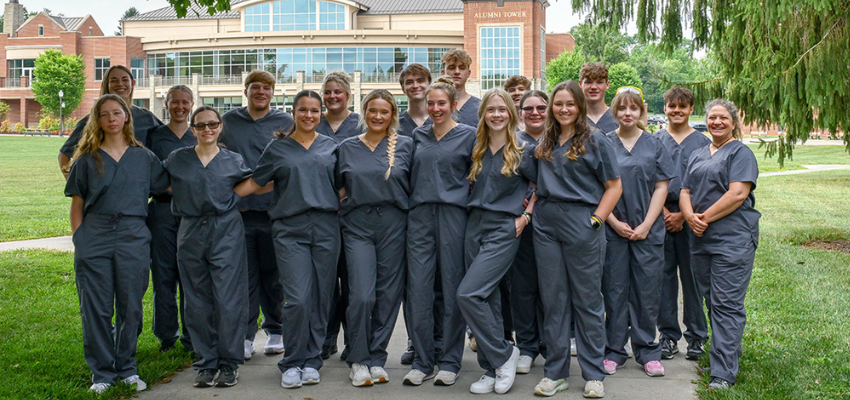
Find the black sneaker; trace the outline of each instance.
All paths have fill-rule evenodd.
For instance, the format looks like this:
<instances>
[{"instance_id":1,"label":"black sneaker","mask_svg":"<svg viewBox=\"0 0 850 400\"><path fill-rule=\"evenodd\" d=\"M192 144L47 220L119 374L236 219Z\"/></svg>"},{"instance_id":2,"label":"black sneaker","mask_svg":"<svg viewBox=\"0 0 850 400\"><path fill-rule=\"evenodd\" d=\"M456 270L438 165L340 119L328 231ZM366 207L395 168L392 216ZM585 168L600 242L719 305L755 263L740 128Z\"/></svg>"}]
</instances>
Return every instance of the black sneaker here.
<instances>
[{"instance_id":1,"label":"black sneaker","mask_svg":"<svg viewBox=\"0 0 850 400\"><path fill-rule=\"evenodd\" d=\"M215 385L219 387L231 387L237 384L238 372L234 368L227 364L222 364L218 376L215 380Z\"/></svg>"},{"instance_id":2,"label":"black sneaker","mask_svg":"<svg viewBox=\"0 0 850 400\"><path fill-rule=\"evenodd\" d=\"M703 345L696 341L689 343L686 356L686 359L695 361L699 359L704 353Z\"/></svg>"},{"instance_id":3,"label":"black sneaker","mask_svg":"<svg viewBox=\"0 0 850 400\"><path fill-rule=\"evenodd\" d=\"M194 387L205 388L214 386L214 380L216 376L217 370L213 369L203 369L199 370L193 384Z\"/></svg>"},{"instance_id":4,"label":"black sneaker","mask_svg":"<svg viewBox=\"0 0 850 400\"><path fill-rule=\"evenodd\" d=\"M413 363L414 357L414 350L412 346L413 345L409 346L408 346L406 351L402 354L400 362L403 365L410 365Z\"/></svg>"},{"instance_id":5,"label":"black sneaker","mask_svg":"<svg viewBox=\"0 0 850 400\"><path fill-rule=\"evenodd\" d=\"M731 388L734 384L724 379L716 377L711 377L708 387L709 390L727 389Z\"/></svg>"},{"instance_id":6,"label":"black sneaker","mask_svg":"<svg viewBox=\"0 0 850 400\"><path fill-rule=\"evenodd\" d=\"M662 350L661 359L673 359L675 354L679 352L679 350L676 342L669 338L661 338L661 345Z\"/></svg>"},{"instance_id":7,"label":"black sneaker","mask_svg":"<svg viewBox=\"0 0 850 400\"><path fill-rule=\"evenodd\" d=\"M161 345L159 351L162 352L166 352L171 350L175 348L176 340L174 341L161 342Z\"/></svg>"},{"instance_id":8,"label":"black sneaker","mask_svg":"<svg viewBox=\"0 0 850 400\"><path fill-rule=\"evenodd\" d=\"M323 346L321 351L320 356L323 360L326 360L330 358L330 356L338 352L338 348L336 344L329 346Z\"/></svg>"}]
</instances>

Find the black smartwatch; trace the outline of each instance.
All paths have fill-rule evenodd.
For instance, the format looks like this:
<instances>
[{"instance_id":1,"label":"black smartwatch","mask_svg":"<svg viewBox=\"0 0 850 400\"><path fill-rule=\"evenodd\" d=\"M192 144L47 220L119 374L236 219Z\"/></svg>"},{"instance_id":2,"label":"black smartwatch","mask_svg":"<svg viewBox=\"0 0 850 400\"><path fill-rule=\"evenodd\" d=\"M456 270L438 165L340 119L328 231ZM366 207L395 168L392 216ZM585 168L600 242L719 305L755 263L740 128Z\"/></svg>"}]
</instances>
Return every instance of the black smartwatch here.
<instances>
[{"instance_id":1,"label":"black smartwatch","mask_svg":"<svg viewBox=\"0 0 850 400\"><path fill-rule=\"evenodd\" d=\"M602 220L594 214L594 215L591 216L591 225L595 230L599 230L602 226Z\"/></svg>"}]
</instances>

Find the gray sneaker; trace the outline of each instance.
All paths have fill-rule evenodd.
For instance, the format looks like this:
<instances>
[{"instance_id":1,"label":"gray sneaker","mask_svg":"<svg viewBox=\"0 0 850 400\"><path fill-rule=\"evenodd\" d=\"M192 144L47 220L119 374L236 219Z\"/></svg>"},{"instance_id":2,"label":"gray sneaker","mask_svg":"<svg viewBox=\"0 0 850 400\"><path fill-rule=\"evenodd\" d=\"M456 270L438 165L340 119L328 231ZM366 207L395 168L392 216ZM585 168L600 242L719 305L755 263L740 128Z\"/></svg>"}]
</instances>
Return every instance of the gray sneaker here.
<instances>
[{"instance_id":1,"label":"gray sneaker","mask_svg":"<svg viewBox=\"0 0 850 400\"><path fill-rule=\"evenodd\" d=\"M603 398L605 394L604 391L604 386L602 381L595 380L591 380L586 382L586 383L583 395L586 398Z\"/></svg>"},{"instance_id":2,"label":"gray sneaker","mask_svg":"<svg viewBox=\"0 0 850 400\"><path fill-rule=\"evenodd\" d=\"M307 385L314 385L320 383L320 375L318 370L314 368L310 367L305 367L301 372L301 376L302 384Z\"/></svg>"},{"instance_id":3,"label":"gray sneaker","mask_svg":"<svg viewBox=\"0 0 850 400\"><path fill-rule=\"evenodd\" d=\"M430 373L427 374L417 369L411 369L405 376L403 379L403 384L410 386L420 386L423 382L427 380L432 379L436 376L436 369Z\"/></svg>"},{"instance_id":4,"label":"gray sneaker","mask_svg":"<svg viewBox=\"0 0 850 400\"><path fill-rule=\"evenodd\" d=\"M439 386L449 386L454 385L457 379L458 374L453 372L440 370L436 375L434 385Z\"/></svg>"},{"instance_id":5,"label":"gray sneaker","mask_svg":"<svg viewBox=\"0 0 850 400\"><path fill-rule=\"evenodd\" d=\"M268 338L267 342L264 347L264 354L269 355L273 355L283 353L285 350L282 335L274 334L270 334Z\"/></svg>"},{"instance_id":6,"label":"gray sneaker","mask_svg":"<svg viewBox=\"0 0 850 400\"><path fill-rule=\"evenodd\" d=\"M215 380L215 385L218 387L231 387L237 384L238 376L238 372L231 366L227 364L220 365L220 370L218 375Z\"/></svg>"},{"instance_id":7,"label":"gray sneaker","mask_svg":"<svg viewBox=\"0 0 850 400\"><path fill-rule=\"evenodd\" d=\"M122 379L121 382L128 385L135 385L135 391L142 391L147 389L147 384L143 381L142 381L138 375L132 375L132 376Z\"/></svg>"},{"instance_id":8,"label":"gray sneaker","mask_svg":"<svg viewBox=\"0 0 850 400\"><path fill-rule=\"evenodd\" d=\"M287 389L296 388L300 388L302 385L301 372L300 368L293 367L286 370L282 375L281 382L281 386Z\"/></svg>"},{"instance_id":9,"label":"gray sneaker","mask_svg":"<svg viewBox=\"0 0 850 400\"><path fill-rule=\"evenodd\" d=\"M214 380L217 373L217 369L203 369L199 370L193 384L194 387L205 388L214 386Z\"/></svg>"}]
</instances>

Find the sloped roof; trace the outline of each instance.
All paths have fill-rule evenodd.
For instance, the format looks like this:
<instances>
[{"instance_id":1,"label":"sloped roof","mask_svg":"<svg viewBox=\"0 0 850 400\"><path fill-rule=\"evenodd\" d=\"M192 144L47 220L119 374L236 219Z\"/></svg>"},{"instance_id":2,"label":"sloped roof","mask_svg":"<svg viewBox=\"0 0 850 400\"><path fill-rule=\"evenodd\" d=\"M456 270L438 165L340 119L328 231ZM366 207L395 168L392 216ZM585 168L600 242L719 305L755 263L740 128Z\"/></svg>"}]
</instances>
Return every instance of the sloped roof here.
<instances>
[{"instance_id":1,"label":"sloped roof","mask_svg":"<svg viewBox=\"0 0 850 400\"><path fill-rule=\"evenodd\" d=\"M64 26L65 30L71 31L75 31L79 26L85 19L87 17L60 17L52 16L52 18L62 25Z\"/></svg>"},{"instance_id":2,"label":"sloped roof","mask_svg":"<svg viewBox=\"0 0 850 400\"><path fill-rule=\"evenodd\" d=\"M456 13L463 12L463 5L461 0L354 0L368 9L360 12L366 14L403 14L426 13ZM199 19L237 19L241 17L239 12L232 9L226 12L219 12L213 15L209 15L204 7L199 7L193 2L184 18L192 20ZM169 6L124 19L128 21L176 20L177 14L173 7ZM231 0L231 6L247 1L248 0Z\"/></svg>"}]
</instances>

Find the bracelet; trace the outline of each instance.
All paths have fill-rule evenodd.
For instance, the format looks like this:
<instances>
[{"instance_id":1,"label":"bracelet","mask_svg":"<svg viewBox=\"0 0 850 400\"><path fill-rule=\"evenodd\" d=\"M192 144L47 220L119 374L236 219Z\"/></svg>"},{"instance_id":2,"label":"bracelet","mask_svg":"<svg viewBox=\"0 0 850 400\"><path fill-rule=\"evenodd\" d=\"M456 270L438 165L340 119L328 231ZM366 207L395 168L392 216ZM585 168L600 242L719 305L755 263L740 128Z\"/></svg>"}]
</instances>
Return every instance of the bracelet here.
<instances>
[{"instance_id":1,"label":"bracelet","mask_svg":"<svg viewBox=\"0 0 850 400\"><path fill-rule=\"evenodd\" d=\"M529 223L531 222L531 216L532 214L527 212L523 212L522 215L523 216L524 216L528 224Z\"/></svg>"},{"instance_id":2,"label":"bracelet","mask_svg":"<svg viewBox=\"0 0 850 400\"><path fill-rule=\"evenodd\" d=\"M599 217L594 214L593 214L590 219L591 219L591 226L595 229L599 229L602 227L603 221Z\"/></svg>"}]
</instances>

